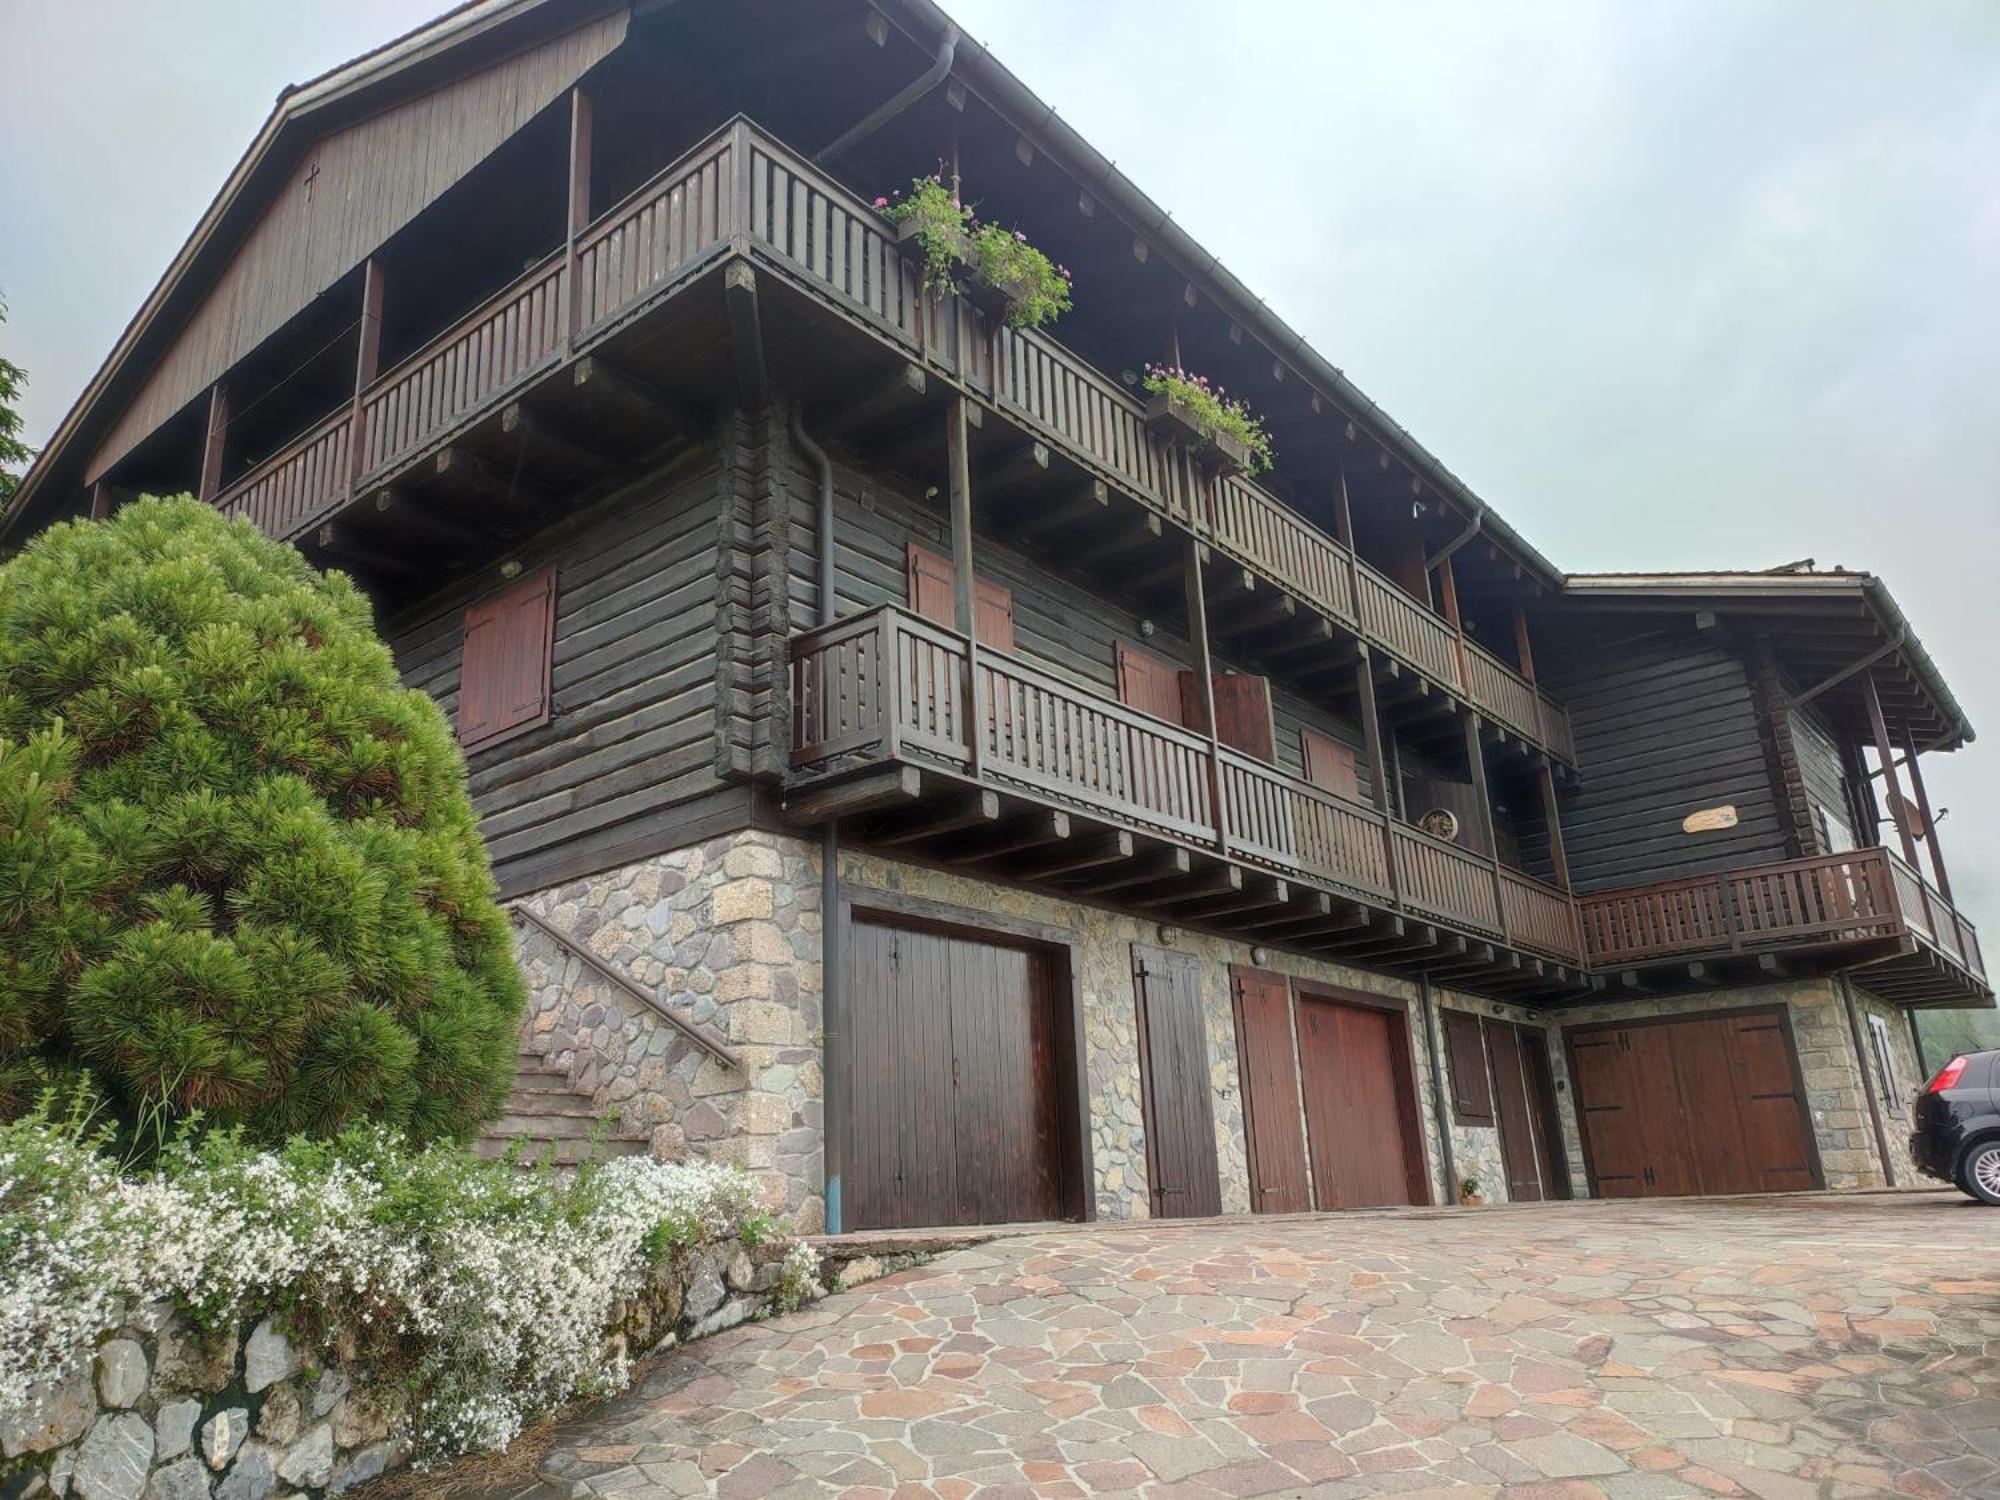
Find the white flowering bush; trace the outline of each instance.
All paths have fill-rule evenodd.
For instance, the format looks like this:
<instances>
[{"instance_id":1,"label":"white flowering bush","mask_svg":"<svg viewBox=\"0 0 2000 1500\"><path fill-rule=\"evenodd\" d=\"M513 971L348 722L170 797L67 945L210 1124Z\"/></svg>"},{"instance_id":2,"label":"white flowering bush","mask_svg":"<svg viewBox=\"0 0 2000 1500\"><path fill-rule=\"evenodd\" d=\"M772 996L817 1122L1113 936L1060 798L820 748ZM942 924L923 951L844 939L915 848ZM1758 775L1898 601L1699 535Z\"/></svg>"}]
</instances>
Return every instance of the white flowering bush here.
<instances>
[{"instance_id":1,"label":"white flowering bush","mask_svg":"<svg viewBox=\"0 0 2000 1500\"><path fill-rule=\"evenodd\" d=\"M0 1129L0 1410L21 1409L33 1387L62 1377L142 1303L171 1300L203 1331L220 1332L273 1312L298 1340L324 1354L338 1346L361 1378L400 1388L417 1451L427 1458L505 1446L529 1419L575 1397L620 1389L629 1375L621 1347L605 1352L612 1304L638 1295L669 1260L696 1244L761 1227L753 1179L732 1167L626 1158L580 1171L567 1182L443 1146L414 1149L386 1131L366 1130L259 1151L227 1131L182 1140L147 1174L121 1173L86 1110L43 1107Z\"/></svg>"}]
</instances>

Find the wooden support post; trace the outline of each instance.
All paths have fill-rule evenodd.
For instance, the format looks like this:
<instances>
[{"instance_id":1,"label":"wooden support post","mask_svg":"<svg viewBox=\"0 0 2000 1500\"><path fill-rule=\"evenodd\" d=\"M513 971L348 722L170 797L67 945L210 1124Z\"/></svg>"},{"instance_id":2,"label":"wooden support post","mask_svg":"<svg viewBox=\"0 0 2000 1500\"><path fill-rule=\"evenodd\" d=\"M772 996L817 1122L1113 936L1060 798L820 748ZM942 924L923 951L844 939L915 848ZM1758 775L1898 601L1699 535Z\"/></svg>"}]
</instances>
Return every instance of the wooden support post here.
<instances>
[{"instance_id":1,"label":"wooden support post","mask_svg":"<svg viewBox=\"0 0 2000 1500\"><path fill-rule=\"evenodd\" d=\"M1467 712L1465 719L1466 752L1475 796L1475 805L1485 841L1486 854L1491 870L1498 917L1503 935L1511 936L1506 910L1504 883L1501 876L1483 742L1481 736L1481 717L1475 712Z\"/></svg>"},{"instance_id":2,"label":"wooden support post","mask_svg":"<svg viewBox=\"0 0 2000 1500\"><path fill-rule=\"evenodd\" d=\"M1466 662L1465 635L1456 587L1453 559L1446 557L1437 566L1440 601L1445 619L1451 628L1458 674L1457 688L1469 694L1470 680Z\"/></svg>"},{"instance_id":3,"label":"wooden support post","mask_svg":"<svg viewBox=\"0 0 2000 1500\"><path fill-rule=\"evenodd\" d=\"M1549 846L1551 864L1558 884L1566 891L1571 890L1571 881L1560 824L1558 799L1551 765L1545 755L1540 762L1539 779Z\"/></svg>"},{"instance_id":4,"label":"wooden support post","mask_svg":"<svg viewBox=\"0 0 2000 1500\"><path fill-rule=\"evenodd\" d=\"M1208 626L1203 569L1203 549L1192 535L1187 538L1184 559L1184 587L1194 661L1193 668L1202 723L1194 728L1208 737L1208 775L1216 848L1226 853L1228 841L1220 761L1220 747L1214 697L1213 667Z\"/></svg>"},{"instance_id":5,"label":"wooden support post","mask_svg":"<svg viewBox=\"0 0 2000 1500\"><path fill-rule=\"evenodd\" d=\"M1392 825L1395 819L1393 782L1385 750L1369 649L1363 645L1358 648L1354 666L1358 712L1369 769L1371 799L1380 813L1386 871L1392 898L1400 906L1400 887Z\"/></svg>"},{"instance_id":6,"label":"wooden support post","mask_svg":"<svg viewBox=\"0 0 2000 1500\"><path fill-rule=\"evenodd\" d=\"M1919 815L1923 822L1925 840L1928 846L1931 866L1939 893L1948 901L1952 901L1952 893L1942 854L1937 824L1929 800L1919 764L1919 753L1914 734L1906 720L1903 726L1903 736L1908 766Z\"/></svg>"},{"instance_id":7,"label":"wooden support post","mask_svg":"<svg viewBox=\"0 0 2000 1500\"><path fill-rule=\"evenodd\" d=\"M104 480L99 480L90 488L90 518L94 521L107 519L112 512L113 502L109 485Z\"/></svg>"},{"instance_id":8,"label":"wooden support post","mask_svg":"<svg viewBox=\"0 0 2000 1500\"><path fill-rule=\"evenodd\" d=\"M364 472L367 447L365 393L379 373L384 291L383 269L379 260L372 256L364 263L361 308L358 326L357 354L349 430L349 477L350 489Z\"/></svg>"},{"instance_id":9,"label":"wooden support post","mask_svg":"<svg viewBox=\"0 0 2000 1500\"><path fill-rule=\"evenodd\" d=\"M1896 768L1894 746L1887 728L1877 686L1872 671L1863 676L1864 694L1885 787L1885 799L1898 832L1905 859L1913 871L1919 870L1919 858Z\"/></svg>"},{"instance_id":10,"label":"wooden support post","mask_svg":"<svg viewBox=\"0 0 2000 1500\"><path fill-rule=\"evenodd\" d=\"M227 386L219 382L211 387L210 400L197 495L202 501L212 503L220 490L225 457L226 435L230 418Z\"/></svg>"},{"instance_id":11,"label":"wooden support post","mask_svg":"<svg viewBox=\"0 0 2000 1500\"><path fill-rule=\"evenodd\" d=\"M582 300L578 284L578 241L591 220L592 109L590 97L580 86L570 91L571 104L568 161L567 226L563 304L566 347L573 350L581 319Z\"/></svg>"},{"instance_id":12,"label":"wooden support post","mask_svg":"<svg viewBox=\"0 0 2000 1500\"><path fill-rule=\"evenodd\" d=\"M1518 669L1522 677L1532 685L1537 681L1527 615L1524 607L1517 605L1514 612L1515 637Z\"/></svg>"},{"instance_id":13,"label":"wooden support post","mask_svg":"<svg viewBox=\"0 0 2000 1500\"><path fill-rule=\"evenodd\" d=\"M985 729L976 625L973 537L969 467L969 441L966 397L954 396L947 409L947 461L954 584L954 615L956 631L966 642L967 677L965 692L969 720L968 739L969 769L975 780L980 777Z\"/></svg>"}]
</instances>

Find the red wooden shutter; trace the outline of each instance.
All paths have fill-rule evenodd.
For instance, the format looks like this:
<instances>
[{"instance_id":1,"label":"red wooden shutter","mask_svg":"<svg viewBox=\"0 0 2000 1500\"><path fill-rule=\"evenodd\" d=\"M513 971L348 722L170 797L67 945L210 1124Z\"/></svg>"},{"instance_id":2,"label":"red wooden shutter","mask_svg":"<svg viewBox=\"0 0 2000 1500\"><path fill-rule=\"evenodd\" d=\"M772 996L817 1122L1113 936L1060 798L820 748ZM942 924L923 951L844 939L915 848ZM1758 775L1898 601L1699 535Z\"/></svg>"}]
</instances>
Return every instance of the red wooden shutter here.
<instances>
[{"instance_id":1,"label":"red wooden shutter","mask_svg":"<svg viewBox=\"0 0 2000 1500\"><path fill-rule=\"evenodd\" d=\"M1454 1119L1461 1125L1492 1125L1494 1121L1493 1095L1480 1018L1472 1013L1453 1009L1442 1009L1441 1014Z\"/></svg>"},{"instance_id":2,"label":"red wooden shutter","mask_svg":"<svg viewBox=\"0 0 2000 1500\"><path fill-rule=\"evenodd\" d=\"M907 548L907 597L909 606L916 614L947 630L956 630L955 568L951 560L912 541ZM974 621L977 640L988 648L1010 653L1015 649L1011 592L998 584L974 576Z\"/></svg>"},{"instance_id":3,"label":"red wooden shutter","mask_svg":"<svg viewBox=\"0 0 2000 1500\"><path fill-rule=\"evenodd\" d=\"M1300 730L1305 779L1310 785L1349 799L1359 800L1359 783L1356 757L1351 747L1309 729Z\"/></svg>"},{"instance_id":4,"label":"red wooden shutter","mask_svg":"<svg viewBox=\"0 0 2000 1500\"><path fill-rule=\"evenodd\" d=\"M555 569L549 568L514 582L504 591L465 610L458 710L458 742L468 750L513 732L546 723L551 715L550 686L555 597Z\"/></svg>"},{"instance_id":5,"label":"red wooden shutter","mask_svg":"<svg viewBox=\"0 0 2000 1500\"><path fill-rule=\"evenodd\" d=\"M1213 677L1217 737L1223 745L1268 763L1275 763L1275 732L1268 678L1247 674L1224 674Z\"/></svg>"},{"instance_id":6,"label":"red wooden shutter","mask_svg":"<svg viewBox=\"0 0 2000 1500\"><path fill-rule=\"evenodd\" d=\"M1165 660L1118 641L1115 650L1118 701L1140 711L1176 724L1184 724L1181 679L1184 675Z\"/></svg>"}]
</instances>

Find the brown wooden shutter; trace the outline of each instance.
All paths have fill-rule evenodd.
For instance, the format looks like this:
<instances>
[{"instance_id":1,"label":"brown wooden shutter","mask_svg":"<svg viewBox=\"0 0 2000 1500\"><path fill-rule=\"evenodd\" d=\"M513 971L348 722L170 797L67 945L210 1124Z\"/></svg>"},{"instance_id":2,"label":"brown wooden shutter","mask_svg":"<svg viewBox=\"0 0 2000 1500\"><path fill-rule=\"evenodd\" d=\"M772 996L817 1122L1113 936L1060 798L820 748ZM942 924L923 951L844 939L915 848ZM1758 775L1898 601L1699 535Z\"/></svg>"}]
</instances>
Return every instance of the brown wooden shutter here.
<instances>
[{"instance_id":1,"label":"brown wooden shutter","mask_svg":"<svg viewBox=\"0 0 2000 1500\"><path fill-rule=\"evenodd\" d=\"M1493 1125L1494 1115L1491 1081L1487 1066L1480 1018L1472 1013L1444 1008L1441 1012L1454 1119L1461 1125Z\"/></svg>"},{"instance_id":2,"label":"brown wooden shutter","mask_svg":"<svg viewBox=\"0 0 2000 1500\"><path fill-rule=\"evenodd\" d=\"M1247 674L1221 674L1213 678L1217 738L1225 746L1268 763L1275 763L1275 737L1273 713L1268 678Z\"/></svg>"},{"instance_id":3,"label":"brown wooden shutter","mask_svg":"<svg viewBox=\"0 0 2000 1500\"><path fill-rule=\"evenodd\" d=\"M501 592L465 610L458 710L458 739L468 749L549 721L551 709L550 685L555 601L555 569L551 567L520 579Z\"/></svg>"},{"instance_id":4,"label":"brown wooden shutter","mask_svg":"<svg viewBox=\"0 0 2000 1500\"><path fill-rule=\"evenodd\" d=\"M1118 701L1140 711L1176 724L1185 724L1181 679L1186 675L1161 658L1118 641L1115 650Z\"/></svg>"},{"instance_id":5,"label":"brown wooden shutter","mask_svg":"<svg viewBox=\"0 0 2000 1500\"><path fill-rule=\"evenodd\" d=\"M1300 729L1305 780L1315 787L1352 800L1359 800L1360 791L1356 756L1352 748L1310 729Z\"/></svg>"},{"instance_id":6,"label":"brown wooden shutter","mask_svg":"<svg viewBox=\"0 0 2000 1500\"><path fill-rule=\"evenodd\" d=\"M914 542L908 545L907 583L909 607L918 615L948 630L956 630L955 569L951 560ZM1012 653L1015 645L1011 591L1000 585L975 576L974 585L974 619L977 641L990 649Z\"/></svg>"}]
</instances>

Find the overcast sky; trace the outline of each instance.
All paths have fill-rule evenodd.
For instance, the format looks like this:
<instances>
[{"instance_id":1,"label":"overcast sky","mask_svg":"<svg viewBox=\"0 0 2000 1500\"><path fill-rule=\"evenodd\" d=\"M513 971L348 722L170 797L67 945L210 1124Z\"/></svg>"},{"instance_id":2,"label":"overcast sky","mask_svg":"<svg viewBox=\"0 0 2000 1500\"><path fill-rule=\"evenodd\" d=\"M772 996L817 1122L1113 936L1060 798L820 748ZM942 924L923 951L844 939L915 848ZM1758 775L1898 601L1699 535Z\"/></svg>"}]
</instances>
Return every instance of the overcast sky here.
<instances>
[{"instance_id":1,"label":"overcast sky","mask_svg":"<svg viewBox=\"0 0 2000 1500\"><path fill-rule=\"evenodd\" d=\"M1961 900L2000 944L2000 441L2000 5L1988 0L1709 0L1487 3L958 0L957 18L1560 566L1570 569L1766 566L1805 556L1882 573L1989 742L1926 762ZM0 348L28 369L27 436L45 438L158 276L286 84L314 74L436 13L432 0L0 0L8 62L0 99L0 287L12 309Z\"/></svg>"}]
</instances>

